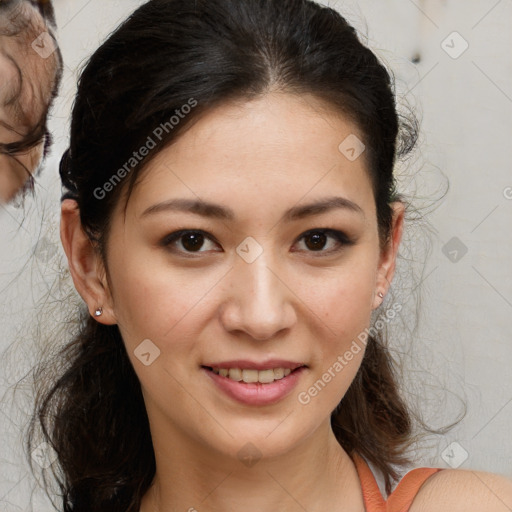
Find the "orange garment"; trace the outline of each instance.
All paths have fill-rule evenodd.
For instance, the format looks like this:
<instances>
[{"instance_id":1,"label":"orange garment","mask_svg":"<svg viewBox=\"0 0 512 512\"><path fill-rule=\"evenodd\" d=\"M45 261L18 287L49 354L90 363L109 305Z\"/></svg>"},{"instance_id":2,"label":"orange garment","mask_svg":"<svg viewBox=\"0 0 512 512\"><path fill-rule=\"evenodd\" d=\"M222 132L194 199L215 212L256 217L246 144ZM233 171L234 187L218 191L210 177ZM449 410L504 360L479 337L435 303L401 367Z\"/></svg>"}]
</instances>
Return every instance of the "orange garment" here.
<instances>
[{"instance_id":1,"label":"orange garment","mask_svg":"<svg viewBox=\"0 0 512 512\"><path fill-rule=\"evenodd\" d=\"M387 500L384 499L379 488L372 471L364 459L356 453L352 457L358 473L362 488L366 512L408 512L415 496L424 482L432 475L442 470L444 468L417 468L410 471L402 478Z\"/></svg>"}]
</instances>

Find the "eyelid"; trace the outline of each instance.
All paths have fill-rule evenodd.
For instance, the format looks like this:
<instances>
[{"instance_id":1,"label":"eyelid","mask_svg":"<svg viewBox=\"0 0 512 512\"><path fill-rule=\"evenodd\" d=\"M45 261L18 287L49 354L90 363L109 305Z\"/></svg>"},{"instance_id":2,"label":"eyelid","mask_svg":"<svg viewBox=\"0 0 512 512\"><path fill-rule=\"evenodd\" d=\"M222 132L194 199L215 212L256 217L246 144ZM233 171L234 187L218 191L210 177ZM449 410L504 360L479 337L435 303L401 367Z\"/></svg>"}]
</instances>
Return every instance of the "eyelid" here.
<instances>
[{"instance_id":1,"label":"eyelid","mask_svg":"<svg viewBox=\"0 0 512 512\"><path fill-rule=\"evenodd\" d=\"M312 234L317 233L321 233L333 236L333 237L338 238L347 244L354 243L355 240L348 236L345 232L338 229L332 228L313 228L302 233L297 239L298 240Z\"/></svg>"}]
</instances>

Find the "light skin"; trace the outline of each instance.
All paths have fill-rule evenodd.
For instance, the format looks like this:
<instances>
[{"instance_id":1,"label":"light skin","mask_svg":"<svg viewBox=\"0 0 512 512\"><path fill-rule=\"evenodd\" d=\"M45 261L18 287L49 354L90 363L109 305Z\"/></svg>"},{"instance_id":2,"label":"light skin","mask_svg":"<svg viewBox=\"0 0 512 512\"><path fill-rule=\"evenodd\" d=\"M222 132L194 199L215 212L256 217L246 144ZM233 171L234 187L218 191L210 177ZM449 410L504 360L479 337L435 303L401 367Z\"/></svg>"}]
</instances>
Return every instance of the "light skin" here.
<instances>
[{"instance_id":1,"label":"light skin","mask_svg":"<svg viewBox=\"0 0 512 512\"><path fill-rule=\"evenodd\" d=\"M62 204L61 237L75 285L93 315L99 305L104 311L98 322L118 325L141 385L150 422L157 467L154 483L143 499L141 512L182 510L219 511L242 509L251 512L264 510L364 512L361 488L355 467L333 435L329 417L351 384L365 352L361 350L307 406L299 402L297 394L309 388L369 325L371 312L383 302L377 293L389 291L403 228L404 210L402 202L393 203L393 229L387 245L380 249L374 198L364 155L351 162L337 148L351 133L361 138L358 128L311 96L296 96L274 92L251 102L225 104L202 115L174 144L161 151L147 166L129 201L124 218L120 201L113 215L105 265L82 231L75 202L67 199ZM260 360L280 358L307 364L294 391L274 405L244 406L217 390L200 366L208 362L236 359ZM144 214L155 205L177 198L208 201L233 211L233 219L208 218L194 213L164 209ZM357 208L336 208L292 220L282 218L286 211L335 196L353 202ZM195 252L183 237L166 247L160 242L177 230L203 230L205 243ZM235 252L245 237L253 237L264 251L250 264ZM305 232L327 228L345 233L354 243L345 245L329 234L317 248ZM145 338L159 348L161 354L147 367L133 353ZM251 442L262 458L250 468L240 460L238 452Z\"/></svg>"},{"instance_id":2,"label":"light skin","mask_svg":"<svg viewBox=\"0 0 512 512\"><path fill-rule=\"evenodd\" d=\"M60 62L56 51L48 55L41 50L41 54L36 52L32 46L33 41L43 32L52 31L37 8L28 2L23 2L8 10L0 12L0 143L9 144L21 141L46 116L56 83ZM14 199L26 183L30 175L37 175L44 152L44 140L28 148L21 150L14 155L0 154L0 203L6 203ZM20 27L19 32L13 35L15 25ZM39 41L43 46L53 44L46 41Z\"/></svg>"}]
</instances>

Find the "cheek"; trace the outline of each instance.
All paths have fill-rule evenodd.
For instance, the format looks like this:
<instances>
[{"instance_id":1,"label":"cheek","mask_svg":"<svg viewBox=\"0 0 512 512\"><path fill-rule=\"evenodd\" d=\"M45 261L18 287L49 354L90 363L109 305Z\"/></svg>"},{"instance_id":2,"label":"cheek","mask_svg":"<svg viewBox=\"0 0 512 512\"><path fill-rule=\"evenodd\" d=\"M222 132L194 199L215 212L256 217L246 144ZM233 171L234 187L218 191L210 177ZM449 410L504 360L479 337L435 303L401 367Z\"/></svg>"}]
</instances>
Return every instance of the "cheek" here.
<instances>
[{"instance_id":1,"label":"cheek","mask_svg":"<svg viewBox=\"0 0 512 512\"><path fill-rule=\"evenodd\" d=\"M195 371L196 362L199 357L197 343L197 314L201 312L199 301L202 295L190 278L186 279L175 272L164 273L148 267L137 273L130 271L131 265L127 264L122 270L111 276L115 284L114 303L118 326L131 362L144 391L149 394L144 398L152 403L160 404L161 410L166 410L170 395L176 403L181 403L180 408L193 416L194 409L186 390L180 383L187 381L189 375Z\"/></svg>"},{"instance_id":2,"label":"cheek","mask_svg":"<svg viewBox=\"0 0 512 512\"><path fill-rule=\"evenodd\" d=\"M140 256L133 254L123 260L116 259L116 255L112 253L110 270L115 315L127 347L134 349L143 339L151 339L162 349L162 356L172 342L172 354L175 355L181 351L193 349L202 318L204 322L208 314L204 307L221 278L224 272L210 271L198 269L184 269L174 268L164 263L157 263L142 252ZM116 266L114 261L123 261Z\"/></svg>"},{"instance_id":3,"label":"cheek","mask_svg":"<svg viewBox=\"0 0 512 512\"><path fill-rule=\"evenodd\" d=\"M320 319L338 335L346 331L350 325L357 324L367 319L370 311L369 302L369 298L370 283L366 283L352 275L346 279L342 276L331 279L326 279L325 283L317 283L316 290L311 289L314 287L307 288L308 292L305 296L312 310L316 315Z\"/></svg>"},{"instance_id":4,"label":"cheek","mask_svg":"<svg viewBox=\"0 0 512 512\"><path fill-rule=\"evenodd\" d=\"M358 251L344 264L332 269L322 269L321 273L316 272L311 275L304 275L297 282L300 296L315 315L336 340L335 344L339 341L358 334L362 330L367 327L371 317L376 271L372 258L363 251Z\"/></svg>"},{"instance_id":5,"label":"cheek","mask_svg":"<svg viewBox=\"0 0 512 512\"><path fill-rule=\"evenodd\" d=\"M347 391L357 372L364 356L366 345L366 334L371 318L371 307L369 298L373 292L373 280L366 274L342 272L335 278L327 279L308 293L308 306L318 320L313 331L316 335L312 347L312 356L311 373L297 392L296 396L298 403L305 408L304 412L313 417L323 417L334 410Z\"/></svg>"}]
</instances>

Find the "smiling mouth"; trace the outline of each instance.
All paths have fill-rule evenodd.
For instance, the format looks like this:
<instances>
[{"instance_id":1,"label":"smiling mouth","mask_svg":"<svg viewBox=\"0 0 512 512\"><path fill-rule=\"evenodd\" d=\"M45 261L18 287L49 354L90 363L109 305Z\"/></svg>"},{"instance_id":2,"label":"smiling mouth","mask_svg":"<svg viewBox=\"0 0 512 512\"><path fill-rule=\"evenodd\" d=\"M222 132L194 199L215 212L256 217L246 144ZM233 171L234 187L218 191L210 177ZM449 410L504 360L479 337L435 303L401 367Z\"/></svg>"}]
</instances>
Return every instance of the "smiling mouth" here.
<instances>
[{"instance_id":1,"label":"smiling mouth","mask_svg":"<svg viewBox=\"0 0 512 512\"><path fill-rule=\"evenodd\" d=\"M286 377L292 373L304 367L305 366L300 366L294 369L280 367L276 368L260 370L252 369L230 368L221 368L204 366L202 367L222 377L238 382L243 382L248 384L253 383L269 384L277 380L280 380Z\"/></svg>"}]
</instances>

